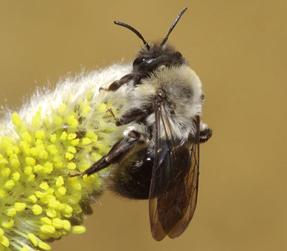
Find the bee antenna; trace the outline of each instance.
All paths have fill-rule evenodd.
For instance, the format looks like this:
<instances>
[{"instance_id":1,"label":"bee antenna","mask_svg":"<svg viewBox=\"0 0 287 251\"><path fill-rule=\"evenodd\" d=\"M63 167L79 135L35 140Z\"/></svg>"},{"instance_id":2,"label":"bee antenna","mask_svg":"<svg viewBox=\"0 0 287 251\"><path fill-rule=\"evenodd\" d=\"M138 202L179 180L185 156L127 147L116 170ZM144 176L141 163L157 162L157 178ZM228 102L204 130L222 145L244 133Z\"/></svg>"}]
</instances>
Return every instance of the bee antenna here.
<instances>
[{"instance_id":1,"label":"bee antenna","mask_svg":"<svg viewBox=\"0 0 287 251\"><path fill-rule=\"evenodd\" d=\"M133 27L123 22L119 21L114 21L114 24L124 27L130 30L136 34L142 41L143 42L145 47L149 50L150 48L149 44L146 41L141 33Z\"/></svg>"},{"instance_id":2,"label":"bee antenna","mask_svg":"<svg viewBox=\"0 0 287 251\"><path fill-rule=\"evenodd\" d=\"M181 18L185 12L188 8L187 7L182 10L181 11L176 18L170 27L166 35L162 41L160 45L162 47L164 46L167 41L169 37L169 36L177 24L178 22Z\"/></svg>"}]
</instances>

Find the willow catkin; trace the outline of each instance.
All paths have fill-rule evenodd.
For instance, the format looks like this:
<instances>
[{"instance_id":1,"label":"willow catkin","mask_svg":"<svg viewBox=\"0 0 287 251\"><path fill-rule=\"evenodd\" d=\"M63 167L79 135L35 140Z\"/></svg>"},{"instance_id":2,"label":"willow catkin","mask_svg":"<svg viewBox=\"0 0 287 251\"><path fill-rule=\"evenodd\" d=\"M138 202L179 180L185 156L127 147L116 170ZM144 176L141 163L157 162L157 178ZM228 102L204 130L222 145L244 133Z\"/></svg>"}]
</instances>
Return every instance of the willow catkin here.
<instances>
[{"instance_id":1,"label":"willow catkin","mask_svg":"<svg viewBox=\"0 0 287 251\"><path fill-rule=\"evenodd\" d=\"M114 100L105 98L105 92L99 92L99 87L105 86L124 75L130 68L126 66L115 65L103 70L67 79L57 84L56 90L51 91L39 92L18 112L13 112L0 122L0 245L0 250L51 250L49 242L71 233L79 234L85 232L85 228L82 224L84 215L90 212L90 204L96 196L100 195L103 189L104 178L109 170L104 170L97 174L87 177L71 177L72 172L81 172L85 170L107 153L111 146L117 139L119 133L114 133L115 129L114 119L107 110L113 107Z\"/></svg>"}]
</instances>

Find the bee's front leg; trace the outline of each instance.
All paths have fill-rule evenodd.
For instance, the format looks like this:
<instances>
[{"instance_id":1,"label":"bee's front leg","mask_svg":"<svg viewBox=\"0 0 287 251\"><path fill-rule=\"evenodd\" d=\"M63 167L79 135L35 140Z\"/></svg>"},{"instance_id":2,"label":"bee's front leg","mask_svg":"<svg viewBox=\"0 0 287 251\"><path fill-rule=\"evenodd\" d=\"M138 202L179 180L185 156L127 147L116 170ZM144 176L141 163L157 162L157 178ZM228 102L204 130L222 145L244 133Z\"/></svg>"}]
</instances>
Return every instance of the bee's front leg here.
<instances>
[{"instance_id":1,"label":"bee's front leg","mask_svg":"<svg viewBox=\"0 0 287 251\"><path fill-rule=\"evenodd\" d=\"M107 167L111 164L115 163L119 161L127 155L130 151L132 149L139 144L143 144L146 140L144 136L139 132L132 130L128 132L127 136L126 136L120 140L115 144L114 145L109 152L109 153L104 156L98 161L95 163L89 168L82 173L82 175L90 175L103 169Z\"/></svg>"},{"instance_id":2,"label":"bee's front leg","mask_svg":"<svg viewBox=\"0 0 287 251\"><path fill-rule=\"evenodd\" d=\"M117 80L110 84L108 88L103 90L110 91L114 91L118 90L121 86L127 83L132 80L134 80L136 75L132 73L130 74L128 74L122 77L121 79Z\"/></svg>"}]
</instances>

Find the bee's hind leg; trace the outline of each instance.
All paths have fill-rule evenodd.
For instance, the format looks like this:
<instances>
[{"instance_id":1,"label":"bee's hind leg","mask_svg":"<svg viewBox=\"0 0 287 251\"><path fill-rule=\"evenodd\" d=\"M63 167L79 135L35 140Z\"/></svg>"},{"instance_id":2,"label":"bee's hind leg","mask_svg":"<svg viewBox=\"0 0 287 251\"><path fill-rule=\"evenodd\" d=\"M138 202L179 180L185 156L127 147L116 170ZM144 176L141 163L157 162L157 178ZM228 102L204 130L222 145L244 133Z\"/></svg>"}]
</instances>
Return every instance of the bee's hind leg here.
<instances>
[{"instance_id":1,"label":"bee's hind leg","mask_svg":"<svg viewBox=\"0 0 287 251\"><path fill-rule=\"evenodd\" d=\"M200 126L200 143L204 143L208 141L212 135L212 129L209 128L207 124L203 123L201 123Z\"/></svg>"},{"instance_id":2,"label":"bee's hind leg","mask_svg":"<svg viewBox=\"0 0 287 251\"><path fill-rule=\"evenodd\" d=\"M90 175L99 171L107 167L111 164L115 163L119 161L128 154L130 150L138 144L144 143L145 141L143 135L136 131L132 130L127 135L127 136L118 141L111 149L108 154L104 156L98 161L91 166L91 167L84 171L81 175Z\"/></svg>"}]
</instances>

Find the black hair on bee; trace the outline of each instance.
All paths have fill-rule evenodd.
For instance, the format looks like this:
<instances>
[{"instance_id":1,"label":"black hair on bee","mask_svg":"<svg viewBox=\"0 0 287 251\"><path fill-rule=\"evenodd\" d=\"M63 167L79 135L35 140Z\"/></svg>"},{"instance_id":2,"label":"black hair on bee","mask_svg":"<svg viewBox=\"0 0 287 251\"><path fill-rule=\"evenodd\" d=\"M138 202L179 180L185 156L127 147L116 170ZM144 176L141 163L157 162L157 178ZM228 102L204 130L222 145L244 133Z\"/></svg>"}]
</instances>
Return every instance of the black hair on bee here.
<instances>
[{"instance_id":1,"label":"black hair on bee","mask_svg":"<svg viewBox=\"0 0 287 251\"><path fill-rule=\"evenodd\" d=\"M115 124L124 131L119 140L115 143L107 154L88 169L83 174L90 175L112 165L109 177L109 185L111 189L123 196L134 199L149 199L149 210L152 236L157 240L161 240L167 235L171 238L177 237L185 230L192 218L197 204L199 169L199 144L205 142L212 136L212 131L201 120L203 94L200 80L194 71L189 67L187 62L180 52L167 45L169 36L187 9L185 7L175 19L161 43L151 44L146 41L140 32L133 27L123 22L115 21L115 23L132 31L142 40L144 48L140 50L132 65L132 71L113 83L104 89L108 97L117 105L117 95L119 95L118 111Z\"/></svg>"}]
</instances>

